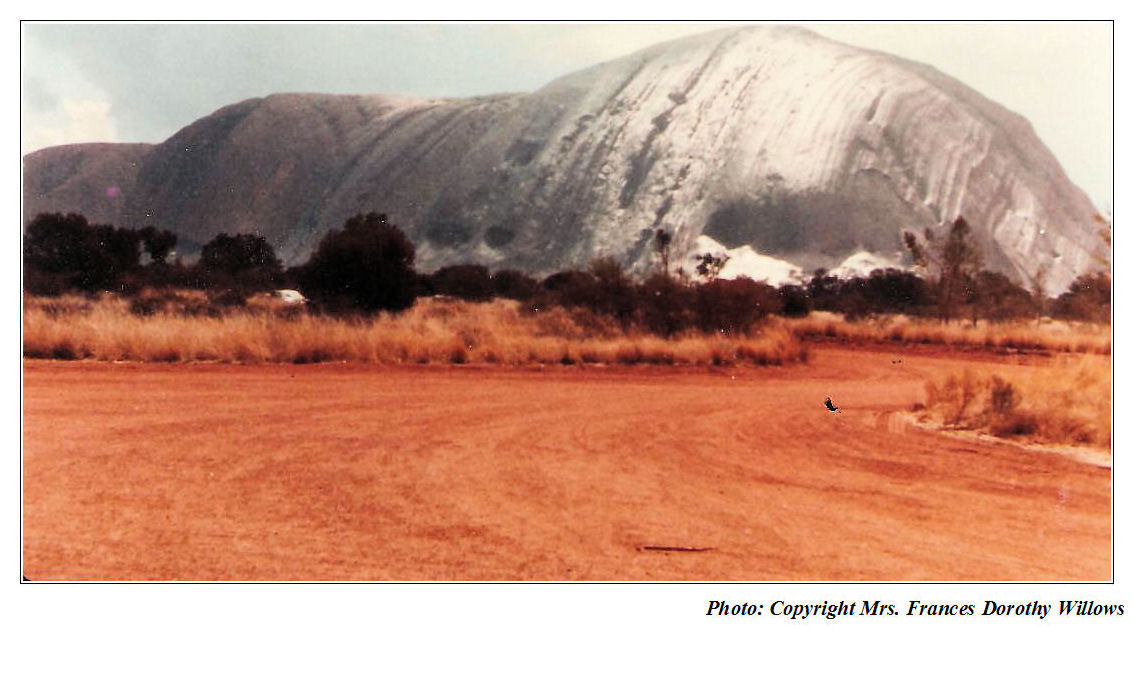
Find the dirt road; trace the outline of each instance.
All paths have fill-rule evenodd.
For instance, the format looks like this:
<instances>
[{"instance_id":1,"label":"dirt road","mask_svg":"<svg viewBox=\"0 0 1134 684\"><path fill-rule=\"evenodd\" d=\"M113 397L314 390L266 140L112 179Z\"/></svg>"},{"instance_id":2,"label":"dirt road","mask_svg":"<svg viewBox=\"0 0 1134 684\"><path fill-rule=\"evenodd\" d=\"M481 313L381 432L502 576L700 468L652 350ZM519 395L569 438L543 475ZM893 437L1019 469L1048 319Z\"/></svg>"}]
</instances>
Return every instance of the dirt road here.
<instances>
[{"instance_id":1,"label":"dirt road","mask_svg":"<svg viewBox=\"0 0 1134 684\"><path fill-rule=\"evenodd\" d=\"M1029 372L1010 358L959 356L947 360L900 351L818 348L811 363L790 368L701 370L564 368L522 370L460 367L390 368L351 365L257 366L24 362L24 573L31 579L492 580L1107 580L1110 576L1110 470L1054 454L942 435L910 425L898 413L920 398L926 377L971 364L997 364L1005 374ZM695 547L704 551L657 551L643 547ZM831 414L822 404L829 395L842 410Z\"/></svg>"}]
</instances>

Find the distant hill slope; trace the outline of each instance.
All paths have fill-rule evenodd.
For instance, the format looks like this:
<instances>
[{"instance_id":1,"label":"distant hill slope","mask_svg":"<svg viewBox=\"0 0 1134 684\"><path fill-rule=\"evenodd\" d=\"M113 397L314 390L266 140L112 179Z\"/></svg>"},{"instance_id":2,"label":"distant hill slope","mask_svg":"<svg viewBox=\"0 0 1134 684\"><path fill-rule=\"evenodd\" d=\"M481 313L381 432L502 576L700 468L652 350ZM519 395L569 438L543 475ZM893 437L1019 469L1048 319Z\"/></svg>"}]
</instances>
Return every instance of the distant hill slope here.
<instances>
[{"instance_id":1,"label":"distant hill slope","mask_svg":"<svg viewBox=\"0 0 1134 684\"><path fill-rule=\"evenodd\" d=\"M441 100L287 93L238 103L199 119L159 145L75 145L41 150L25 157L24 222L40 211L80 211L99 221L170 228L199 244L218 232L262 232L289 263L304 260L324 233L357 212L384 211L418 244L418 263L425 269L459 261L544 273L608 255L641 269L651 260L649 232L661 226L676 232L675 250L690 250L702 233L730 248L744 245L807 268L836 266L860 250L900 258L900 231L943 226L961 214L974 226L984 247L986 265L1024 282L1045 265L1050 289L1060 290L1089 266L1101 247L1092 219L1095 210L1023 119L928 66L830 41L801 28L776 26L730 29L669 42L560 78L535 93Z\"/></svg>"}]
</instances>

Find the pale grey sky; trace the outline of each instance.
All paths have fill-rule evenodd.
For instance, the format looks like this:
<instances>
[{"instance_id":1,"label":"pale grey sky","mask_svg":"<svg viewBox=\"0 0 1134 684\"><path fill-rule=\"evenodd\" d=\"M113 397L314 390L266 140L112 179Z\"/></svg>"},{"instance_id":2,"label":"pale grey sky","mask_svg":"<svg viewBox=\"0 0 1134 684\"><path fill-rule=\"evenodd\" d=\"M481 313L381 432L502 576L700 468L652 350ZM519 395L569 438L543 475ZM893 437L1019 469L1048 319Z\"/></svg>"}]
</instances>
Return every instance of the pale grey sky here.
<instances>
[{"instance_id":1,"label":"pale grey sky","mask_svg":"<svg viewBox=\"0 0 1134 684\"><path fill-rule=\"evenodd\" d=\"M558 76L674 37L716 29L720 24L622 24L426 25L355 24L351 25L23 24L23 152L63 143L100 141L159 142L196 119L232 102L276 92L383 93L425 96L459 96L534 90ZM821 24L808 27L830 38L928 63L1028 118L1070 176L1102 209L1111 207L1112 93L1111 25L1107 22L1027 23L1004 24Z\"/></svg>"}]
</instances>

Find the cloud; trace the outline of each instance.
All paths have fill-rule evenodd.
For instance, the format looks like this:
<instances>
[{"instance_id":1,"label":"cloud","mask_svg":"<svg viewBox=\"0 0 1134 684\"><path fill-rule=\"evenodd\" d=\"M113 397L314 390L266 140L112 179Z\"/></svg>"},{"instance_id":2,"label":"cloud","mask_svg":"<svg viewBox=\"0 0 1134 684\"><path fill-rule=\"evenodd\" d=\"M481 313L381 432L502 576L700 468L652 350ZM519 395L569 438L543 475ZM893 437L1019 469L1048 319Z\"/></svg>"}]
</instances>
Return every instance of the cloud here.
<instances>
[{"instance_id":1,"label":"cloud","mask_svg":"<svg viewBox=\"0 0 1134 684\"><path fill-rule=\"evenodd\" d=\"M120 126L112 111L116 111L114 97L99 83L84 75L87 60L70 53L67 45L46 45L38 31L26 31L22 63L22 134L21 147L24 154L49 146L86 142L118 142Z\"/></svg>"},{"instance_id":2,"label":"cloud","mask_svg":"<svg viewBox=\"0 0 1134 684\"><path fill-rule=\"evenodd\" d=\"M22 144L23 154L53 145L87 142L117 142L119 138L116 124L110 113L111 106L109 102L98 100L63 98L57 111L45 117L36 117L35 121L30 123L25 119Z\"/></svg>"}]
</instances>

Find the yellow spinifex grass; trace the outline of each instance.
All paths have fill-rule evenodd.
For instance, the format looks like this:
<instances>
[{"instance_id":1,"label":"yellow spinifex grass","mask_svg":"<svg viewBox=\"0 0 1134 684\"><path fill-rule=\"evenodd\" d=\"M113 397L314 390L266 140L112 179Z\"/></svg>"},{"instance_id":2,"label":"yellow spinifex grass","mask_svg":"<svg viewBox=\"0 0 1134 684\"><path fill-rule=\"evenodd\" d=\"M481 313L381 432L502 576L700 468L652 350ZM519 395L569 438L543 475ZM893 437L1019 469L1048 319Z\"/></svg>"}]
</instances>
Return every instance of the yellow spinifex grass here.
<instances>
[{"instance_id":1,"label":"yellow spinifex grass","mask_svg":"<svg viewBox=\"0 0 1134 684\"><path fill-rule=\"evenodd\" d=\"M926 382L926 414L946 426L983 431L1002 437L1021 436L1054 443L1077 444L1109 448L1111 440L1111 359L1101 356L1056 359L1054 364L1010 377L968 370L964 373L950 375L940 382Z\"/></svg>"},{"instance_id":2,"label":"yellow spinifex grass","mask_svg":"<svg viewBox=\"0 0 1134 684\"><path fill-rule=\"evenodd\" d=\"M804 338L825 338L838 341L922 344L993 348L1007 348L1110 355L1111 349L1111 330L1109 325L1055 321L1010 321L1000 322L978 321L975 326L971 322L957 320L946 322L929 319L916 319L899 315L847 321L837 314L813 313L806 318L788 321L786 325L790 331Z\"/></svg>"},{"instance_id":3,"label":"yellow spinifex grass","mask_svg":"<svg viewBox=\"0 0 1134 684\"><path fill-rule=\"evenodd\" d=\"M775 365L806 360L806 348L777 321L747 335L709 335L691 332L669 340L639 332L625 332L612 325L584 327L560 309L536 313L525 312L519 303L505 300L477 303L422 299L409 311L366 318L337 318L261 304L196 317L160 310L148 315L132 314L129 302L110 296L91 302L74 296L54 299L27 297L24 302L24 356L37 358L178 362L196 361L309 363L331 361L371 362L389 364L572 364Z\"/></svg>"}]
</instances>

